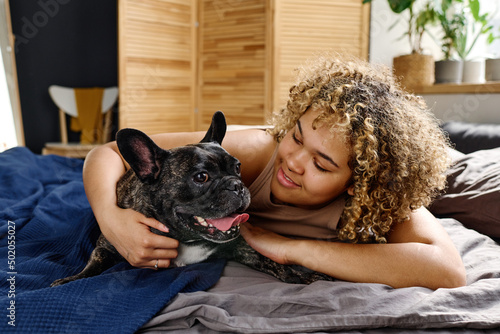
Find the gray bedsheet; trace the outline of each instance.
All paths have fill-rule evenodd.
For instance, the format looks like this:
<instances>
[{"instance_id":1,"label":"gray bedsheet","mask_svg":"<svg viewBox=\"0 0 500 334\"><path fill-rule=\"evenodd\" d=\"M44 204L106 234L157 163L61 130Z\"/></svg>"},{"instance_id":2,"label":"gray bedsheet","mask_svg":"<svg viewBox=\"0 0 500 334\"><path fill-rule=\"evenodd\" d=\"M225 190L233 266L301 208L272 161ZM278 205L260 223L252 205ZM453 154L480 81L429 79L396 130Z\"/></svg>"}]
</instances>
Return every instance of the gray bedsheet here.
<instances>
[{"instance_id":1,"label":"gray bedsheet","mask_svg":"<svg viewBox=\"0 0 500 334\"><path fill-rule=\"evenodd\" d=\"M339 281L331 282L319 281L309 285L284 284L271 277L234 262L229 262L219 282L208 291L180 294L155 317L141 328L141 333L177 332L182 333L306 333L310 332L325 333L352 330L357 333L400 333L417 329L432 333L478 333L500 327L500 246L488 237L464 227L454 219L440 219L442 224L451 236L466 265L468 285L462 288L433 290L417 287L396 289L380 284L364 284Z\"/></svg>"}]
</instances>

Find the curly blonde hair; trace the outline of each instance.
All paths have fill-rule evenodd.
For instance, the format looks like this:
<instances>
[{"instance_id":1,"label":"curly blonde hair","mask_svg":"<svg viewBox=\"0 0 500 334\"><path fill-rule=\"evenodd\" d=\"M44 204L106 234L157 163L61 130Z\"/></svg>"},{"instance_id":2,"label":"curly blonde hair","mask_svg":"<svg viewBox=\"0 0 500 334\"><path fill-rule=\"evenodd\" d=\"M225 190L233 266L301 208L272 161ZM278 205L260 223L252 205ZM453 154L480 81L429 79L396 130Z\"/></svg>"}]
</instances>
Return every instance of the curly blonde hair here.
<instances>
[{"instance_id":1,"label":"curly blonde hair","mask_svg":"<svg viewBox=\"0 0 500 334\"><path fill-rule=\"evenodd\" d=\"M429 205L432 200L445 186L446 179L444 173L449 166L448 150L449 144L436 119L428 109L422 99L401 89L394 79L388 68L336 54L321 56L299 70L297 81L290 89L289 99L285 108L273 114L272 121L274 128L269 131L279 142L310 107L321 112L312 125L328 125L332 131L342 131L351 150L349 166L353 172L351 183L354 187L354 195L348 199L341 220L339 234L340 239L353 242L373 242L384 243L392 225L407 220L412 210Z\"/></svg>"}]
</instances>

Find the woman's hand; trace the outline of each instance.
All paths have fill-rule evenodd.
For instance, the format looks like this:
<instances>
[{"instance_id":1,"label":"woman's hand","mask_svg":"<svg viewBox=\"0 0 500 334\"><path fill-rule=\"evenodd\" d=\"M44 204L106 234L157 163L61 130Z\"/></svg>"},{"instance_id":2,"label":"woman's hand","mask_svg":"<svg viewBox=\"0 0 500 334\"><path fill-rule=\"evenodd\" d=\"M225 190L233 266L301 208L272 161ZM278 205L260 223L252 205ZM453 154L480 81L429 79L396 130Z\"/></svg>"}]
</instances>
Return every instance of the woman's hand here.
<instances>
[{"instance_id":1,"label":"woman's hand","mask_svg":"<svg viewBox=\"0 0 500 334\"><path fill-rule=\"evenodd\" d=\"M132 266L146 268L165 268L169 266L172 259L177 258L177 248L179 244L177 240L152 233L150 227L154 228L162 232L168 232L168 228L158 221L152 218L148 218L140 213L130 209L122 209L117 207L108 213L110 214L104 219L115 219L120 222L120 228L107 229L102 232L107 239L117 250ZM101 224L101 228L109 225L105 224Z\"/></svg>"},{"instance_id":2,"label":"woman's hand","mask_svg":"<svg viewBox=\"0 0 500 334\"><path fill-rule=\"evenodd\" d=\"M240 226L240 232L242 236L251 247L261 254L280 264L291 264L288 259L289 248L293 245L294 240L282 236L268 230L253 226L249 223L245 223Z\"/></svg>"}]
</instances>

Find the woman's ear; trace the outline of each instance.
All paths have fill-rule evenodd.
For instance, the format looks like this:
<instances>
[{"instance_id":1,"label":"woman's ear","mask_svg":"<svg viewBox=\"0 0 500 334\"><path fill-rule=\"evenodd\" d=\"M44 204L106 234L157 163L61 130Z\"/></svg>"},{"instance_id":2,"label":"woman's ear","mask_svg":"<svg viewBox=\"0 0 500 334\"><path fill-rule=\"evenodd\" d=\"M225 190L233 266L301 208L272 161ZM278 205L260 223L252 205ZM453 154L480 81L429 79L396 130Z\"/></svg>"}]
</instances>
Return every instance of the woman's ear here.
<instances>
[{"instance_id":1,"label":"woman's ear","mask_svg":"<svg viewBox=\"0 0 500 334\"><path fill-rule=\"evenodd\" d=\"M348 187L347 192L350 196L354 196L354 184L352 184Z\"/></svg>"}]
</instances>

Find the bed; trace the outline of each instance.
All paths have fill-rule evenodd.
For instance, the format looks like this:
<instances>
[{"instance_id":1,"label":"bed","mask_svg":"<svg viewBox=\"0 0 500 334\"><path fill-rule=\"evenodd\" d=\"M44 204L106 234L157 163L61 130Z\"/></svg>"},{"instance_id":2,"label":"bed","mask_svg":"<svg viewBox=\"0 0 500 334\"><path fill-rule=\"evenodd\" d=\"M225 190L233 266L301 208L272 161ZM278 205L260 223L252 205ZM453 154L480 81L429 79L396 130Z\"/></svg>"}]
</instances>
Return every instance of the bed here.
<instances>
[{"instance_id":1,"label":"bed","mask_svg":"<svg viewBox=\"0 0 500 334\"><path fill-rule=\"evenodd\" d=\"M397 289L381 284L364 284L339 281L329 282L319 281L309 285L287 284L237 263L217 260L185 267L158 271L133 268L126 264L117 265L100 276L74 282L55 288L48 287L53 280L78 272L83 268L99 233L98 227L86 199L81 178L82 161L76 159L37 155L24 148L15 148L0 154L0 269L2 273L0 301L2 312L0 332L75 333L222 333L324 333L339 332L362 333L471 333L498 332L500 325L500 179L500 126L482 126L452 123L444 125L457 147L470 144L474 136L482 138L468 154L452 151L455 162L448 175L449 189L429 207L450 235L462 256L467 272L467 286L455 289L439 289L435 291L419 287Z\"/></svg>"}]
</instances>

